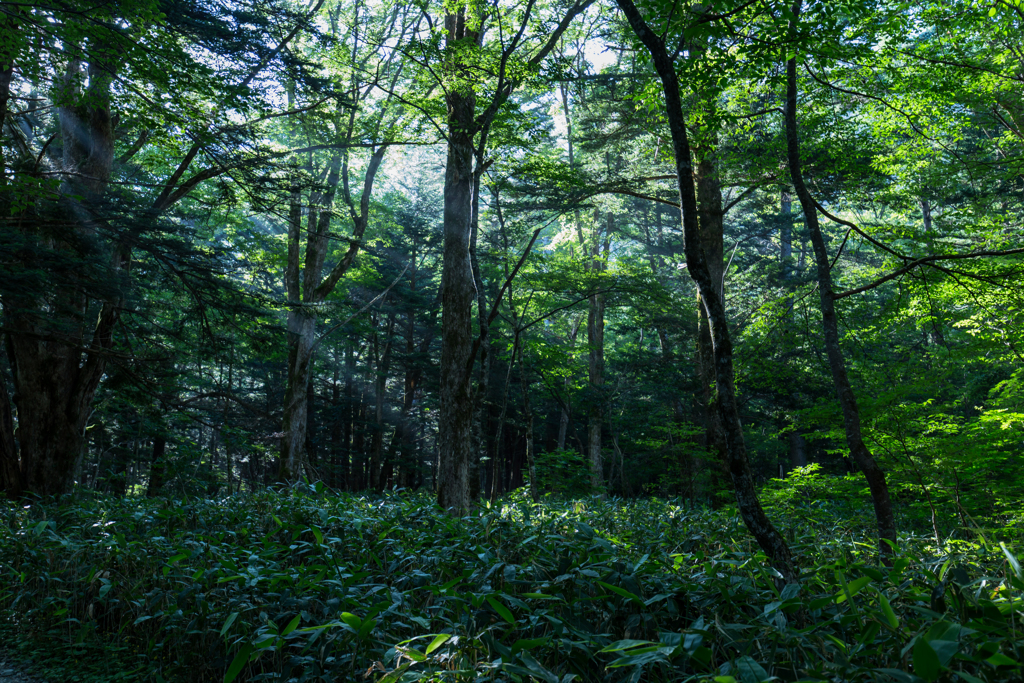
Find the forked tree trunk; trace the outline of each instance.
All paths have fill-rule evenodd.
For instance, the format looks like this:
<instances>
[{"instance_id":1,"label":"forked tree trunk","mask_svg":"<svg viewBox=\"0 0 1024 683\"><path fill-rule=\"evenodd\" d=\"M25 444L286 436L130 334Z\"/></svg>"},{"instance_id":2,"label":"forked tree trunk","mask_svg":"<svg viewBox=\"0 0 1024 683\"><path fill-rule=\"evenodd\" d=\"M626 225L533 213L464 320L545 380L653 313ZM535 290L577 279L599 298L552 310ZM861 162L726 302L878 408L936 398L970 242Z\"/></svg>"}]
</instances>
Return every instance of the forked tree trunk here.
<instances>
[{"instance_id":1,"label":"forked tree trunk","mask_svg":"<svg viewBox=\"0 0 1024 683\"><path fill-rule=\"evenodd\" d=\"M300 477L305 463L309 405L307 388L316 344L317 322L316 309L332 292L353 263L368 222L370 200L374 181L388 146L384 144L375 149L369 159L362 185L362 193L357 205L349 191L349 166L346 151L338 152L331 160L325 185L320 192L311 192L307 213L306 246L303 255L300 244L302 207L301 189L297 184L293 187L289 215L288 260L285 277L289 303L287 339L288 353L280 461L277 477L279 481L295 481ZM348 249L325 276L324 269L330 243L330 229L334 200L339 184L342 188L353 226L353 233Z\"/></svg>"},{"instance_id":2,"label":"forked tree trunk","mask_svg":"<svg viewBox=\"0 0 1024 683\"><path fill-rule=\"evenodd\" d=\"M885 476L863 439L858 405L850 383L841 349L830 263L818 220L817 209L802 176L796 116L797 94L796 59L787 60L787 93L785 107L786 136L790 171L795 191L800 201L815 257L823 330L827 356L842 413L847 443L854 460L863 472L871 493L878 527L880 556L885 564L891 564L896 538L896 525ZM801 0L794 4L794 16L800 13Z\"/></svg>"},{"instance_id":3,"label":"forked tree trunk","mask_svg":"<svg viewBox=\"0 0 1024 683\"><path fill-rule=\"evenodd\" d=\"M717 402L725 434L729 467L740 512L748 528L775 568L787 583L799 582L799 573L787 544L764 513L757 496L749 466L735 391L732 343L727 324L724 305L699 241L699 222L690 146L683 113L683 105L674 65L662 39L648 26L632 0L617 0L633 31L651 54L657 74L662 83L668 121L672 139L679 187L687 269L698 288L707 312L715 355Z\"/></svg>"}]
</instances>

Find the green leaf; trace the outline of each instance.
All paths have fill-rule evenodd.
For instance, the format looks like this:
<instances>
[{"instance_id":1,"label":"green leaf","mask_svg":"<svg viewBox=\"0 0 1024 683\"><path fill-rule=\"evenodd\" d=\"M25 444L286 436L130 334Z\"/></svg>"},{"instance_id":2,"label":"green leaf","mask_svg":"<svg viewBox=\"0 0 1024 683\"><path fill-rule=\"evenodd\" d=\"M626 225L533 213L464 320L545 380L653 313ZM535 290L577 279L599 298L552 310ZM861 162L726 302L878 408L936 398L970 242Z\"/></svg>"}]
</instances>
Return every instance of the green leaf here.
<instances>
[{"instance_id":1,"label":"green leaf","mask_svg":"<svg viewBox=\"0 0 1024 683\"><path fill-rule=\"evenodd\" d=\"M251 644L246 643L237 654L228 668L225 674L224 683L230 683L236 678L248 661L248 659L254 648Z\"/></svg>"},{"instance_id":2,"label":"green leaf","mask_svg":"<svg viewBox=\"0 0 1024 683\"><path fill-rule=\"evenodd\" d=\"M836 593L835 598L836 604L840 604L857 594L873 580L868 576L863 576L845 585L843 589Z\"/></svg>"},{"instance_id":3,"label":"green leaf","mask_svg":"<svg viewBox=\"0 0 1024 683\"><path fill-rule=\"evenodd\" d=\"M412 662L409 662L388 673L376 683L398 683L404 673L412 666Z\"/></svg>"},{"instance_id":4,"label":"green leaf","mask_svg":"<svg viewBox=\"0 0 1024 683\"><path fill-rule=\"evenodd\" d=\"M1000 542L1000 547L1018 579L1024 579L1024 572L1019 561L1009 550L1003 542Z\"/></svg>"},{"instance_id":5,"label":"green leaf","mask_svg":"<svg viewBox=\"0 0 1024 683\"><path fill-rule=\"evenodd\" d=\"M451 634L437 634L427 647L425 653L429 655L450 639Z\"/></svg>"},{"instance_id":6,"label":"green leaf","mask_svg":"<svg viewBox=\"0 0 1024 683\"><path fill-rule=\"evenodd\" d=\"M516 623L515 619L511 611L493 597L488 596L486 599L490 605L505 621L514 626Z\"/></svg>"},{"instance_id":7,"label":"green leaf","mask_svg":"<svg viewBox=\"0 0 1024 683\"><path fill-rule=\"evenodd\" d=\"M357 633L357 637L360 639L364 639L369 636L369 635L376 626L377 620L372 618L364 620Z\"/></svg>"},{"instance_id":8,"label":"green leaf","mask_svg":"<svg viewBox=\"0 0 1024 683\"><path fill-rule=\"evenodd\" d=\"M984 660L993 667L1006 666L1018 666L1019 664L1017 661L1001 653L997 653Z\"/></svg>"},{"instance_id":9,"label":"green leaf","mask_svg":"<svg viewBox=\"0 0 1024 683\"><path fill-rule=\"evenodd\" d=\"M340 616L341 620L355 631L359 630L363 622L360 618L353 614L348 612L343 612Z\"/></svg>"},{"instance_id":10,"label":"green leaf","mask_svg":"<svg viewBox=\"0 0 1024 683\"><path fill-rule=\"evenodd\" d=\"M889 626L893 629L897 629L899 625L899 621L887 598L883 594L879 592L879 599L882 612Z\"/></svg>"},{"instance_id":11,"label":"green leaf","mask_svg":"<svg viewBox=\"0 0 1024 683\"><path fill-rule=\"evenodd\" d=\"M912 654L913 660L914 672L919 676L929 682L937 680L940 673L941 667L937 654L930 644L923 638L919 637L914 645Z\"/></svg>"},{"instance_id":12,"label":"green leaf","mask_svg":"<svg viewBox=\"0 0 1024 683\"><path fill-rule=\"evenodd\" d=\"M597 581L596 583L609 590L625 598L635 602L640 605L644 605L644 602L638 596L627 590L602 581Z\"/></svg>"},{"instance_id":13,"label":"green leaf","mask_svg":"<svg viewBox=\"0 0 1024 683\"><path fill-rule=\"evenodd\" d=\"M543 637L545 638L525 639L518 639L512 646L512 653L514 654L520 651L529 650L542 645L550 641L551 637Z\"/></svg>"},{"instance_id":14,"label":"green leaf","mask_svg":"<svg viewBox=\"0 0 1024 683\"><path fill-rule=\"evenodd\" d=\"M397 649L403 657L404 656L418 663L426 661L427 657L424 653L412 648L405 649L405 648Z\"/></svg>"},{"instance_id":15,"label":"green leaf","mask_svg":"<svg viewBox=\"0 0 1024 683\"><path fill-rule=\"evenodd\" d=\"M628 639L614 642L600 650L601 653L616 652L633 648L650 646L659 644L650 641L642 640L632 640Z\"/></svg>"},{"instance_id":16,"label":"green leaf","mask_svg":"<svg viewBox=\"0 0 1024 683\"><path fill-rule=\"evenodd\" d=\"M738 671L742 683L761 683L769 678L768 673L752 658L748 656L742 656L733 662L734 669Z\"/></svg>"},{"instance_id":17,"label":"green leaf","mask_svg":"<svg viewBox=\"0 0 1024 683\"><path fill-rule=\"evenodd\" d=\"M286 626L284 630L281 633L282 636L288 635L295 630L298 626L300 622L301 616L297 614Z\"/></svg>"},{"instance_id":18,"label":"green leaf","mask_svg":"<svg viewBox=\"0 0 1024 683\"><path fill-rule=\"evenodd\" d=\"M220 636L223 637L239 615L239 612L232 612L225 621L225 622L220 631Z\"/></svg>"},{"instance_id":19,"label":"green leaf","mask_svg":"<svg viewBox=\"0 0 1024 683\"><path fill-rule=\"evenodd\" d=\"M983 680L974 676L961 671L956 671L956 675L963 679L969 683L986 683Z\"/></svg>"}]
</instances>

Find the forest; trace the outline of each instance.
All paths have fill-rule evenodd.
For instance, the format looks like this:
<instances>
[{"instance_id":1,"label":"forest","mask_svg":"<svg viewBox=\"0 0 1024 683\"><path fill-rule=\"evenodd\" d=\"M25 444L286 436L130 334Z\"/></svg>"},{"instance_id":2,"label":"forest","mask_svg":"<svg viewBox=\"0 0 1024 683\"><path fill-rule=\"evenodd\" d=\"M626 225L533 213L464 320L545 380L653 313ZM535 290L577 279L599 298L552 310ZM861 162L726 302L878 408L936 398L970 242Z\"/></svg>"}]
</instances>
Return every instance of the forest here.
<instances>
[{"instance_id":1,"label":"forest","mask_svg":"<svg viewBox=\"0 0 1024 683\"><path fill-rule=\"evenodd\" d=\"M999 683L1024 680L1024 7L1024 0L785 0L1 0L0 5L0 613L0 650L49 681L700 682L834 681Z\"/></svg>"}]
</instances>

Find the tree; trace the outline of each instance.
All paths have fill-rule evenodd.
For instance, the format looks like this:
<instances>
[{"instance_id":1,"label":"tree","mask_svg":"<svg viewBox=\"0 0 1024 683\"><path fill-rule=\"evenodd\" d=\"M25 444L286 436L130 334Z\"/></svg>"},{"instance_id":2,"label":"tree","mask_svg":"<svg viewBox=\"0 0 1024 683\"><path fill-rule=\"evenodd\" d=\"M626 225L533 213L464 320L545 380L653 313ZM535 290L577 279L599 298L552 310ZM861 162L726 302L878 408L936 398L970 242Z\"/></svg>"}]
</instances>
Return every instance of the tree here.
<instances>
[{"instance_id":1,"label":"tree","mask_svg":"<svg viewBox=\"0 0 1024 683\"><path fill-rule=\"evenodd\" d=\"M799 582L799 574L787 544L766 516L757 497L749 467L735 389L732 343L726 318L724 303L708 263L709 255L702 249L694 172L678 79L673 61L662 38L654 33L631 0L617 0L633 32L650 54L662 86L666 115L671 135L678 179L687 268L698 289L706 311L714 350L716 391L716 400L724 431L729 470L740 511L749 530L787 583Z\"/></svg>"},{"instance_id":2,"label":"tree","mask_svg":"<svg viewBox=\"0 0 1024 683\"><path fill-rule=\"evenodd\" d=\"M478 293L472 258L473 240L478 220L480 177L485 169L489 134L498 114L514 92L543 62L574 18L594 1L582 0L564 8L554 7L547 16L535 16L540 11L532 0L512 11L494 6L492 15L483 7L462 3L444 15L444 75L447 151L444 197L444 253L442 271L442 328L439 433L438 500L441 507L461 514L470 508L473 404L472 369L481 340L474 345L472 313ZM482 91L475 60L486 56L496 68L490 100L477 103ZM485 44L486 22L493 21L501 42L495 45Z\"/></svg>"},{"instance_id":3,"label":"tree","mask_svg":"<svg viewBox=\"0 0 1024 683\"><path fill-rule=\"evenodd\" d=\"M3 126L5 209L3 237L6 252L18 255L3 276L2 301L17 412L16 438L13 420L0 419L4 482L9 494L57 495L69 491L82 450L93 397L115 352L117 330L122 322L136 251L145 248L154 232L165 227L168 213L203 183L266 162L266 154L229 158L218 145L241 141L252 128L245 114L262 105L253 87L272 63L279 63L286 45L305 27L309 17L281 10L280 16L292 22L271 46L261 33L220 31L240 15L248 26L252 15L241 5L225 16L210 15L201 4L178 2L161 15L156 4L142 1L121 6L102 4L88 15L58 6L20 7L13 15L4 10L4 21L14 22L27 40L3 43L12 76L4 78L5 93L24 93L31 107L16 113L18 124ZM181 156L149 165L144 148L155 143L181 148ZM165 108L145 92L192 94ZM54 118L35 106L42 90L58 112ZM157 58L147 50L152 42L168 46ZM211 161L208 167L192 172L193 165L204 156ZM213 73L212 63L235 78ZM207 100L213 100L211 123Z\"/></svg>"}]
</instances>

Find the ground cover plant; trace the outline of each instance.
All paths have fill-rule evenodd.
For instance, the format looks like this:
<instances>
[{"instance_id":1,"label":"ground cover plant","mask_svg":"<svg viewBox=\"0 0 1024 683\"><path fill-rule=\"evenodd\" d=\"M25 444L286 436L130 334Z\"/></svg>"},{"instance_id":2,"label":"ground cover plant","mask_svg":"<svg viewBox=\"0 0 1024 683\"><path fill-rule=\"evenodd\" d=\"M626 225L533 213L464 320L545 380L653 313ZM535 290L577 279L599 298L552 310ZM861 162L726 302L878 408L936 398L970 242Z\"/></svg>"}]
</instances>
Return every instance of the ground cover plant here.
<instances>
[{"instance_id":1,"label":"ground cover plant","mask_svg":"<svg viewBox=\"0 0 1024 683\"><path fill-rule=\"evenodd\" d=\"M789 501L782 523L803 571L800 584L781 586L734 510L713 511L678 500L586 498L537 502L516 494L458 519L444 515L425 494L357 496L306 486L210 500L161 500L82 496L72 502L48 505L3 503L0 531L0 635L49 665L57 680L239 681L666 681L987 681L1015 681L1024 676L1024 577L1011 538L988 534L935 546L930 534L902 535L892 568L877 567L870 521L846 524L814 502Z\"/></svg>"}]
</instances>

